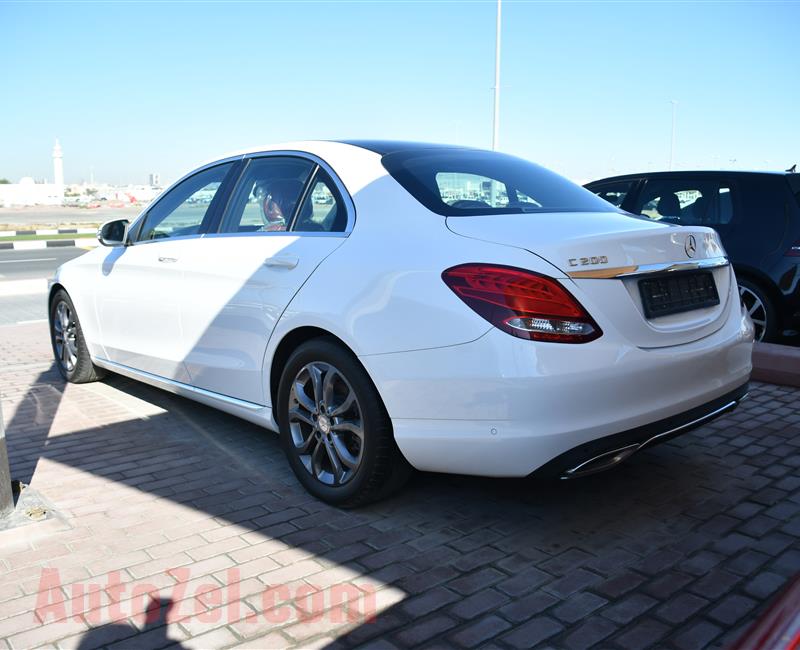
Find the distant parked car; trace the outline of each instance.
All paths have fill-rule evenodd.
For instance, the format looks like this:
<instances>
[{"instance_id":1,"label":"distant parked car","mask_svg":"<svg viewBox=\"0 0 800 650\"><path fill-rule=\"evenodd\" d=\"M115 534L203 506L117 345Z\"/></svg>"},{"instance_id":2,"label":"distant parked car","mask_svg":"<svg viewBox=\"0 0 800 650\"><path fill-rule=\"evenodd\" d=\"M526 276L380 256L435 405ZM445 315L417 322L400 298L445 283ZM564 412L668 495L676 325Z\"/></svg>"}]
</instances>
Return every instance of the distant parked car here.
<instances>
[{"instance_id":1,"label":"distant parked car","mask_svg":"<svg viewBox=\"0 0 800 650\"><path fill-rule=\"evenodd\" d=\"M687 172L682 171L633 174L602 179L587 184L586 188L623 210L658 221L686 226L709 226L718 232L736 273L741 297L755 325L757 340L774 341L779 339L783 331L796 328L800 319L800 173L740 172L709 171Z\"/></svg>"}]
</instances>

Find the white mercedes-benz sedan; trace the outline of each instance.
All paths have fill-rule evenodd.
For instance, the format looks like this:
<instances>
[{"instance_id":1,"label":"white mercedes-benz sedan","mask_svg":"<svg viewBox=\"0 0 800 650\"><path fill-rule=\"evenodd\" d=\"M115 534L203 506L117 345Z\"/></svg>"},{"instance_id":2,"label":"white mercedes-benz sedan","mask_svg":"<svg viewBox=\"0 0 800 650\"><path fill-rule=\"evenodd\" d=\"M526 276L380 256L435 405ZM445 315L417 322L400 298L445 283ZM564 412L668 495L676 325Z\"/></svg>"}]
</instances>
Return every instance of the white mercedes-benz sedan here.
<instances>
[{"instance_id":1,"label":"white mercedes-benz sedan","mask_svg":"<svg viewBox=\"0 0 800 650\"><path fill-rule=\"evenodd\" d=\"M290 464L300 482L316 497L341 506L355 506L384 496L402 484L412 469L498 477L538 475L571 479L614 466L638 450L691 429L735 407L747 393L754 327L740 305L734 273L714 230L654 222L624 213L582 188L530 162L505 154L461 147L385 141L298 142L240 153L199 167L168 188L132 223L122 220L107 222L97 234L103 246L61 266L50 286L49 307L53 350L60 372L70 382L90 382L108 371L132 377L278 431Z\"/></svg>"}]
</instances>

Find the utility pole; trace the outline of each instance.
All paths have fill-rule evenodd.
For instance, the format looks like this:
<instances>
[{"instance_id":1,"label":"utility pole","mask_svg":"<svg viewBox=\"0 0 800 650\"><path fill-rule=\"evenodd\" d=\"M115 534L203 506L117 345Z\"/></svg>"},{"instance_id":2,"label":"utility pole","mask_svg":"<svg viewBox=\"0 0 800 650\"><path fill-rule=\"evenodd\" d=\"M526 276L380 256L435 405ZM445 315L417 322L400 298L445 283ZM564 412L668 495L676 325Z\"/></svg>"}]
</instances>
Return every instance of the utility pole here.
<instances>
[{"instance_id":1,"label":"utility pole","mask_svg":"<svg viewBox=\"0 0 800 650\"><path fill-rule=\"evenodd\" d=\"M501 45L501 0L497 0L496 23L495 73L494 86L493 128L492 149L494 151L498 150L499 138L499 111L500 89L500 67ZM496 198L496 183L493 179L490 183L490 205L495 208Z\"/></svg>"},{"instance_id":2,"label":"utility pole","mask_svg":"<svg viewBox=\"0 0 800 650\"><path fill-rule=\"evenodd\" d=\"M14 511L14 505L10 472L10 468L5 438L5 432L1 405L0 407L0 519L8 516Z\"/></svg>"},{"instance_id":3,"label":"utility pole","mask_svg":"<svg viewBox=\"0 0 800 650\"><path fill-rule=\"evenodd\" d=\"M497 150L499 142L499 111L500 89L500 68L501 46L501 0L497 0L496 24L495 70L494 93L493 128L492 149Z\"/></svg>"},{"instance_id":4,"label":"utility pole","mask_svg":"<svg viewBox=\"0 0 800 650\"><path fill-rule=\"evenodd\" d=\"M669 170L672 171L674 162L675 141L676 137L676 111L678 102L675 100L671 100L672 108L672 119L671 142L669 165Z\"/></svg>"}]
</instances>

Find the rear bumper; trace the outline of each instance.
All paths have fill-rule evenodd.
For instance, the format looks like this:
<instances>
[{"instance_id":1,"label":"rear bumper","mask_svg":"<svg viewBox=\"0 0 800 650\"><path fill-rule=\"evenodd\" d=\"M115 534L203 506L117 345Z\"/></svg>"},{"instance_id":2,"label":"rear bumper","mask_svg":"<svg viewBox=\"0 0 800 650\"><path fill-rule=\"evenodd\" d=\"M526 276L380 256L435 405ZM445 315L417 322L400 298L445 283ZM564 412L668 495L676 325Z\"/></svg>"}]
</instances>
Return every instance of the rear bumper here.
<instances>
[{"instance_id":1,"label":"rear bumper","mask_svg":"<svg viewBox=\"0 0 800 650\"><path fill-rule=\"evenodd\" d=\"M526 476L558 459L570 461L550 466L564 472L591 458L587 454L614 451L617 440L637 446L656 435L699 418L742 396L751 371L753 325L738 309L716 333L695 342L666 348L642 349L625 343L611 331L592 343L572 345L523 341L495 329L471 343L443 348L389 354L361 356L361 360L379 390L391 418L397 443L407 460L419 470L487 476Z\"/></svg>"},{"instance_id":2,"label":"rear bumper","mask_svg":"<svg viewBox=\"0 0 800 650\"><path fill-rule=\"evenodd\" d=\"M613 467L638 451L669 440L703 425L733 410L748 396L749 381L733 391L700 406L671 417L627 431L591 441L568 451L550 461L533 473L536 477L569 479L592 474Z\"/></svg>"}]
</instances>

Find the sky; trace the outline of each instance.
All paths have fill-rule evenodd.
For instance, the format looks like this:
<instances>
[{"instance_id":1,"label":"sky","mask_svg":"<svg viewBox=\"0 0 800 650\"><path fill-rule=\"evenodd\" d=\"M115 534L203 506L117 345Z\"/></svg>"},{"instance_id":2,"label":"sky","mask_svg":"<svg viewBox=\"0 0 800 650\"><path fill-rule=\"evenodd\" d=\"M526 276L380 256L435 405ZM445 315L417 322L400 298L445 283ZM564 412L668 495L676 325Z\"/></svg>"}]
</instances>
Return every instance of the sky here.
<instances>
[{"instance_id":1,"label":"sky","mask_svg":"<svg viewBox=\"0 0 800 650\"><path fill-rule=\"evenodd\" d=\"M409 139L491 148L496 2L441 1L327 2L11 2L0 0L0 176L16 181L24 175L53 180L51 154L55 138L62 142L66 182L97 181L144 184L152 171L169 182L203 162L241 148L289 140L355 138ZM503 1L499 149L540 163L579 182L620 173L667 169L670 158L673 100L677 102L674 168L784 169L800 160L800 86L797 82L799 44L800 2L622 1Z\"/></svg>"}]
</instances>

